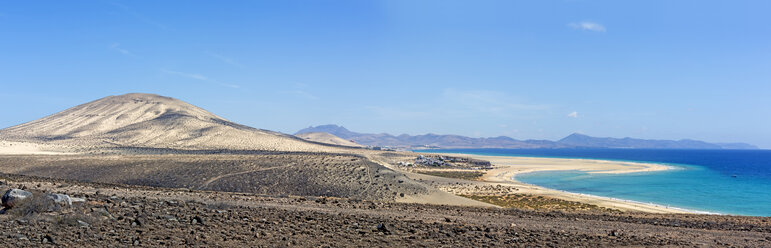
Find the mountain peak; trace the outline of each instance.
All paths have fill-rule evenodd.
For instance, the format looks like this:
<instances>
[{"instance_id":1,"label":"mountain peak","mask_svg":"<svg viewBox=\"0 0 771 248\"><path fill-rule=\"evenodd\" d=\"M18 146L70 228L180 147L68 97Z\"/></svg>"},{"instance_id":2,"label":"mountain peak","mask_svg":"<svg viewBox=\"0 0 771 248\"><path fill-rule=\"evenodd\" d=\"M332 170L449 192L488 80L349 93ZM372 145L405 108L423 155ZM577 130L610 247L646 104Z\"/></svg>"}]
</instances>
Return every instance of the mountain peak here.
<instances>
[{"instance_id":1,"label":"mountain peak","mask_svg":"<svg viewBox=\"0 0 771 248\"><path fill-rule=\"evenodd\" d=\"M328 149L318 144L313 144L295 137L271 131L256 129L228 121L203 109L178 99L153 94L139 93L131 93L122 95L110 96L79 105L43 118L15 126L0 130L0 138L12 140L35 142L50 142L70 146L102 147L117 146L167 148L219 149L282 150L300 150L317 151Z\"/></svg>"},{"instance_id":2,"label":"mountain peak","mask_svg":"<svg viewBox=\"0 0 771 248\"><path fill-rule=\"evenodd\" d=\"M186 116L202 120L213 120L226 121L226 120L198 107L177 99L153 94L139 93L132 93L122 95L110 96L76 106L58 113L40 119L2 130L24 137L49 138L55 137L66 138L81 137L104 133L131 125L155 119L164 116Z\"/></svg>"},{"instance_id":3,"label":"mountain peak","mask_svg":"<svg viewBox=\"0 0 771 248\"><path fill-rule=\"evenodd\" d=\"M581 133L575 132L563 138L556 142L563 142L561 143L570 142L574 142L588 139L593 137Z\"/></svg>"}]
</instances>

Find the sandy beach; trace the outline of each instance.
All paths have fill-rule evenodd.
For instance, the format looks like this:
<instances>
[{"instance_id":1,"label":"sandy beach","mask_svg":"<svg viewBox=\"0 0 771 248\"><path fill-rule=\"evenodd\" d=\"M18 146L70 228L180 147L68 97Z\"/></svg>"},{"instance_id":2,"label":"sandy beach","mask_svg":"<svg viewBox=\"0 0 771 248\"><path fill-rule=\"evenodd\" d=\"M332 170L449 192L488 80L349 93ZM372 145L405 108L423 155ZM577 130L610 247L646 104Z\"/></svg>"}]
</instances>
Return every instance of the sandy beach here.
<instances>
[{"instance_id":1,"label":"sandy beach","mask_svg":"<svg viewBox=\"0 0 771 248\"><path fill-rule=\"evenodd\" d=\"M705 213L653 204L584 194L574 193L551 189L520 182L513 178L517 174L541 171L567 171L572 170L593 173L608 173L613 174L660 171L672 169L672 167L659 164L583 159L572 159L525 157L489 156L466 154L443 154L449 156L461 156L490 161L494 165L494 169L487 171L481 179L482 183L493 184L499 184L516 188L518 193L546 196L571 201L575 201L599 206L627 211L636 211L652 213Z\"/></svg>"}]
</instances>

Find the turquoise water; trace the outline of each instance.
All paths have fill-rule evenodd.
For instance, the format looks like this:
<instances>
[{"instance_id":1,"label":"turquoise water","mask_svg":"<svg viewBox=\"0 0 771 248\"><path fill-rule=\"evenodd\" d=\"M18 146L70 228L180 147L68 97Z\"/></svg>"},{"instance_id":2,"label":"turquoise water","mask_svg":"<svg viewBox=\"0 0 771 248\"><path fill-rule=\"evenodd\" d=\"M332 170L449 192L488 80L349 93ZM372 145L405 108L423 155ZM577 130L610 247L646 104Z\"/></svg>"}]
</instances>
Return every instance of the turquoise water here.
<instances>
[{"instance_id":1,"label":"turquoise water","mask_svg":"<svg viewBox=\"0 0 771 248\"><path fill-rule=\"evenodd\" d=\"M618 149L460 149L458 150L433 150L429 152L462 153L485 155L545 157L582 158L627 161L650 162L670 165L676 169L666 171L623 174L592 174L576 171L539 172L518 175L516 179L522 182L565 191L617 198L680 208L726 214L761 216L771 216L771 151L691 150L640 150Z\"/></svg>"}]
</instances>

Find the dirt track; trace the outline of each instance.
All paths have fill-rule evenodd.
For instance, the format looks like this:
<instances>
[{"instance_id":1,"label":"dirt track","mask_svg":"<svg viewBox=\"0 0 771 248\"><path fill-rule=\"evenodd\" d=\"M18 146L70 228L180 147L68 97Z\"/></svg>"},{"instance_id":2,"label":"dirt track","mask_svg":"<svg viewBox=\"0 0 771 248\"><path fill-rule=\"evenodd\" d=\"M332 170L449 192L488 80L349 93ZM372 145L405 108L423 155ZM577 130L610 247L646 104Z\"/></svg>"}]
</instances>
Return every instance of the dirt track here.
<instances>
[{"instance_id":1,"label":"dirt track","mask_svg":"<svg viewBox=\"0 0 771 248\"><path fill-rule=\"evenodd\" d=\"M420 195L428 192L428 187L380 165L354 155L335 154L287 153L268 154L223 154L125 155L107 156L85 155L53 156L20 155L14 156L0 156L0 172L4 173L70 179L89 182L115 183L172 188L203 189L207 190L277 195L288 195L329 196L384 201L393 201L399 197Z\"/></svg>"}]
</instances>

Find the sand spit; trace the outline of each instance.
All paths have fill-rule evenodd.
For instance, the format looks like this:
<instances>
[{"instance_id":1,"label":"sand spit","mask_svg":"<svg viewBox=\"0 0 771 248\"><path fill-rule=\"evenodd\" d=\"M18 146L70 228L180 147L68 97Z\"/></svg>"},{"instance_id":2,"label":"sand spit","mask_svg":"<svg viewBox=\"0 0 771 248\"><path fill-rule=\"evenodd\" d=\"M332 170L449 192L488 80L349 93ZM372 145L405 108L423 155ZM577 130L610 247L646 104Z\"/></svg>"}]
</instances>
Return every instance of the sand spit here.
<instances>
[{"instance_id":1,"label":"sand spit","mask_svg":"<svg viewBox=\"0 0 771 248\"><path fill-rule=\"evenodd\" d=\"M398 162L412 162L417 155L425 155L426 153L386 153L372 156L372 160L390 168L404 173L407 177L430 186L455 195L497 196L520 195L540 196L562 200L593 205L603 208L613 209L628 212L665 213L705 213L646 203L561 191L523 183L512 178L517 174L539 171L576 170L592 173L623 173L646 172L667 170L673 168L665 165L642 163L579 159L568 159L521 157L486 156L466 154L435 154L440 155L471 158L490 161L493 165L493 169L487 170L470 170L474 172L485 172L482 176L475 180L469 180L436 176L419 173L422 169L415 169L397 166ZM448 169L443 167L431 169L433 171L453 171L458 169Z\"/></svg>"},{"instance_id":2,"label":"sand spit","mask_svg":"<svg viewBox=\"0 0 771 248\"><path fill-rule=\"evenodd\" d=\"M673 167L661 164L615 161L587 159L540 158L538 157L514 157L473 155L463 154L466 156L489 161L498 167L494 170L490 171L488 175L492 174L498 177L513 177L519 174L544 171L568 171L572 170L590 173L611 174L617 174L647 172L661 171L673 169Z\"/></svg>"},{"instance_id":3,"label":"sand spit","mask_svg":"<svg viewBox=\"0 0 771 248\"><path fill-rule=\"evenodd\" d=\"M517 188L519 193L525 193L546 196L571 201L586 203L608 208L655 213L705 213L700 212L652 204L598 196L561 191L528 184L517 181L514 177L518 174L542 171L566 171L573 170L591 173L600 173L617 174L662 171L672 169L672 167L659 164L583 159L571 159L524 157L490 156L463 154L463 156L490 161L496 167L481 177L484 182L499 183Z\"/></svg>"}]
</instances>

